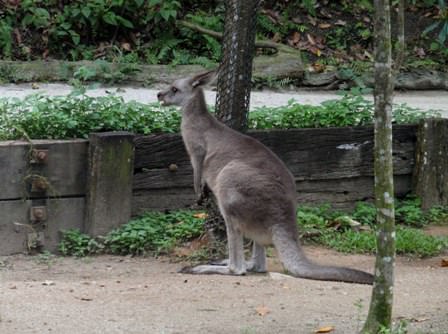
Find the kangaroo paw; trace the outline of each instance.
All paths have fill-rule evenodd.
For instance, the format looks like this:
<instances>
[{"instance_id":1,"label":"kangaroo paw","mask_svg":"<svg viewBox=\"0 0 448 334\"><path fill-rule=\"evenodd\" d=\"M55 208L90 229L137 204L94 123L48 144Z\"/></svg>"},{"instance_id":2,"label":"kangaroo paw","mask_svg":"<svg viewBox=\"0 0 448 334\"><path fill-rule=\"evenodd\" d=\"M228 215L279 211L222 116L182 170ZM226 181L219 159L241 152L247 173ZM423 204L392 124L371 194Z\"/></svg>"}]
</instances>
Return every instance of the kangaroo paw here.
<instances>
[{"instance_id":1,"label":"kangaroo paw","mask_svg":"<svg viewBox=\"0 0 448 334\"><path fill-rule=\"evenodd\" d=\"M245 275L245 270L233 270L228 267L229 266L217 265L197 265L199 266L190 267L186 267L182 268L179 272L181 273L194 274L210 274L231 275Z\"/></svg>"},{"instance_id":2,"label":"kangaroo paw","mask_svg":"<svg viewBox=\"0 0 448 334\"><path fill-rule=\"evenodd\" d=\"M229 259L222 259L220 260L214 260L209 262L209 265L218 266L229 266Z\"/></svg>"}]
</instances>

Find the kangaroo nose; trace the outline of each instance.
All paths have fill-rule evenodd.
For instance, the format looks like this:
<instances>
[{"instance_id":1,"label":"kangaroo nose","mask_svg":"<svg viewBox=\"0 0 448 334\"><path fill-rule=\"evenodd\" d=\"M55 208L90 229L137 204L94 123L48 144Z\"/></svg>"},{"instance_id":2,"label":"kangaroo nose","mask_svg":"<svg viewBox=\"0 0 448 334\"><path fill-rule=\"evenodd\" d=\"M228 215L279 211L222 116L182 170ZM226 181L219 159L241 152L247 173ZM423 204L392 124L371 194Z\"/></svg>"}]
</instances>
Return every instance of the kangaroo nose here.
<instances>
[{"instance_id":1,"label":"kangaroo nose","mask_svg":"<svg viewBox=\"0 0 448 334\"><path fill-rule=\"evenodd\" d=\"M162 97L162 93L160 92L157 93L157 98L160 99Z\"/></svg>"}]
</instances>

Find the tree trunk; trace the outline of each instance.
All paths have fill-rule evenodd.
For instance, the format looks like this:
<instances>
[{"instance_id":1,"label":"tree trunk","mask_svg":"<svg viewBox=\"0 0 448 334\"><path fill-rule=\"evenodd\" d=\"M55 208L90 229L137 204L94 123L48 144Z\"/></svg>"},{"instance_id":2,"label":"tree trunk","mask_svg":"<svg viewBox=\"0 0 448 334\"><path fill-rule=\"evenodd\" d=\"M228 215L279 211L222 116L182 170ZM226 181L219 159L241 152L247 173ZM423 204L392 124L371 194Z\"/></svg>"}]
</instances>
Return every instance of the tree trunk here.
<instances>
[{"instance_id":1,"label":"tree trunk","mask_svg":"<svg viewBox=\"0 0 448 334\"><path fill-rule=\"evenodd\" d=\"M256 16L260 0L230 0L226 2L226 14L222 48L222 60L220 66L220 71L217 84L216 111L218 118L232 128L239 130L245 130L247 126L251 85L252 67L254 52L256 24Z\"/></svg>"},{"instance_id":2,"label":"tree trunk","mask_svg":"<svg viewBox=\"0 0 448 334\"><path fill-rule=\"evenodd\" d=\"M395 251L394 189L393 184L392 143L392 113L393 85L390 22L390 5L389 0L374 0L375 10L375 88L374 92L375 106L375 148L374 152L375 192L375 199L377 211L377 253L375 267L375 278L368 316L361 333L377 334L382 328L390 328L392 319Z\"/></svg>"},{"instance_id":3,"label":"tree trunk","mask_svg":"<svg viewBox=\"0 0 448 334\"><path fill-rule=\"evenodd\" d=\"M216 110L217 117L224 123L230 127L241 131L246 129L249 109L252 69L252 64L254 52L256 16L260 0L230 0L225 2L226 6L226 13L222 49L222 60L220 66L217 87ZM226 235L224 221L214 200L209 196L205 196L204 204L208 212L209 216L205 223L212 249L215 245L219 246ZM215 249L214 253L219 254L219 250Z\"/></svg>"}]
</instances>

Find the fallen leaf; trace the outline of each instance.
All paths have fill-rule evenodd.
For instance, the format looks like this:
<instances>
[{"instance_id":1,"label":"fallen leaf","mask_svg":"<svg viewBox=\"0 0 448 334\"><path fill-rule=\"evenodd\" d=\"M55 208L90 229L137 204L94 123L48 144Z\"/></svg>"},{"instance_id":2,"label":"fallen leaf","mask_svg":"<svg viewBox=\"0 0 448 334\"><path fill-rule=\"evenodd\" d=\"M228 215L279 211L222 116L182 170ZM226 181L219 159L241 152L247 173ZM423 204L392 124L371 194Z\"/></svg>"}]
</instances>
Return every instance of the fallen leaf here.
<instances>
[{"instance_id":1,"label":"fallen leaf","mask_svg":"<svg viewBox=\"0 0 448 334\"><path fill-rule=\"evenodd\" d=\"M268 314L269 312L270 314L270 312L269 308L264 305L263 305L256 307L256 311L259 316L264 316Z\"/></svg>"},{"instance_id":2,"label":"fallen leaf","mask_svg":"<svg viewBox=\"0 0 448 334\"><path fill-rule=\"evenodd\" d=\"M41 284L45 286L50 286L55 285L55 282L48 280L45 281Z\"/></svg>"},{"instance_id":3,"label":"fallen leaf","mask_svg":"<svg viewBox=\"0 0 448 334\"><path fill-rule=\"evenodd\" d=\"M204 219L208 218L208 214L206 213L197 213L192 216L195 218Z\"/></svg>"},{"instance_id":4,"label":"fallen leaf","mask_svg":"<svg viewBox=\"0 0 448 334\"><path fill-rule=\"evenodd\" d=\"M416 323L422 322L430 320L429 318L419 317L421 318L411 318L410 321Z\"/></svg>"},{"instance_id":5,"label":"fallen leaf","mask_svg":"<svg viewBox=\"0 0 448 334\"><path fill-rule=\"evenodd\" d=\"M282 274L283 273L273 272L269 272L269 277L274 280L278 280L291 279L292 277L293 276Z\"/></svg>"},{"instance_id":6,"label":"fallen leaf","mask_svg":"<svg viewBox=\"0 0 448 334\"><path fill-rule=\"evenodd\" d=\"M448 267L448 258L445 259L445 258L441 260L441 267Z\"/></svg>"},{"instance_id":7,"label":"fallen leaf","mask_svg":"<svg viewBox=\"0 0 448 334\"><path fill-rule=\"evenodd\" d=\"M307 37L308 41L311 45L315 45L316 43L314 37L309 34L307 34Z\"/></svg>"},{"instance_id":8,"label":"fallen leaf","mask_svg":"<svg viewBox=\"0 0 448 334\"><path fill-rule=\"evenodd\" d=\"M126 42L125 42L121 44L122 49L124 49L126 51L132 51L132 48L130 43Z\"/></svg>"},{"instance_id":9,"label":"fallen leaf","mask_svg":"<svg viewBox=\"0 0 448 334\"><path fill-rule=\"evenodd\" d=\"M417 56L421 58L425 57L426 55L426 54L423 48L415 48L414 51Z\"/></svg>"},{"instance_id":10,"label":"fallen leaf","mask_svg":"<svg viewBox=\"0 0 448 334\"><path fill-rule=\"evenodd\" d=\"M14 29L14 32L17 42L19 45L22 44L22 37L20 33L19 29L15 28L17 29Z\"/></svg>"},{"instance_id":11,"label":"fallen leaf","mask_svg":"<svg viewBox=\"0 0 448 334\"><path fill-rule=\"evenodd\" d=\"M279 12L277 12L273 10L268 9L266 10L265 11L265 12L268 16L274 20L274 22L278 22L280 18L280 16Z\"/></svg>"},{"instance_id":12,"label":"fallen leaf","mask_svg":"<svg viewBox=\"0 0 448 334\"><path fill-rule=\"evenodd\" d=\"M311 25L316 26L317 24L317 22L315 18L309 15L307 16L309 21Z\"/></svg>"},{"instance_id":13,"label":"fallen leaf","mask_svg":"<svg viewBox=\"0 0 448 334\"><path fill-rule=\"evenodd\" d=\"M333 331L334 331L334 326L325 326L327 327L322 327L315 331L315 333L329 333Z\"/></svg>"},{"instance_id":14,"label":"fallen leaf","mask_svg":"<svg viewBox=\"0 0 448 334\"><path fill-rule=\"evenodd\" d=\"M331 27L331 24L327 23L322 23L317 26L321 29L327 29Z\"/></svg>"},{"instance_id":15,"label":"fallen leaf","mask_svg":"<svg viewBox=\"0 0 448 334\"><path fill-rule=\"evenodd\" d=\"M318 63L314 63L311 65L313 69L313 72L317 72L320 73L324 71L326 67L326 66L327 65Z\"/></svg>"},{"instance_id":16,"label":"fallen leaf","mask_svg":"<svg viewBox=\"0 0 448 334\"><path fill-rule=\"evenodd\" d=\"M309 51L319 57L320 57L322 53L320 49L316 47L313 47L313 46L309 48Z\"/></svg>"},{"instance_id":17,"label":"fallen leaf","mask_svg":"<svg viewBox=\"0 0 448 334\"><path fill-rule=\"evenodd\" d=\"M280 42L282 38L280 33L276 32L272 38L271 39L272 41L278 43L276 42Z\"/></svg>"},{"instance_id":18,"label":"fallen leaf","mask_svg":"<svg viewBox=\"0 0 448 334\"><path fill-rule=\"evenodd\" d=\"M326 10L324 9L326 8L322 8L320 11L320 15L327 18L331 18L334 16L331 13Z\"/></svg>"},{"instance_id":19,"label":"fallen leaf","mask_svg":"<svg viewBox=\"0 0 448 334\"><path fill-rule=\"evenodd\" d=\"M347 22L342 20L337 20L335 23L335 25L344 26L348 23Z\"/></svg>"},{"instance_id":20,"label":"fallen leaf","mask_svg":"<svg viewBox=\"0 0 448 334\"><path fill-rule=\"evenodd\" d=\"M295 31L292 36L291 39L294 44L297 44L300 40L301 37L299 32L297 31Z\"/></svg>"}]
</instances>

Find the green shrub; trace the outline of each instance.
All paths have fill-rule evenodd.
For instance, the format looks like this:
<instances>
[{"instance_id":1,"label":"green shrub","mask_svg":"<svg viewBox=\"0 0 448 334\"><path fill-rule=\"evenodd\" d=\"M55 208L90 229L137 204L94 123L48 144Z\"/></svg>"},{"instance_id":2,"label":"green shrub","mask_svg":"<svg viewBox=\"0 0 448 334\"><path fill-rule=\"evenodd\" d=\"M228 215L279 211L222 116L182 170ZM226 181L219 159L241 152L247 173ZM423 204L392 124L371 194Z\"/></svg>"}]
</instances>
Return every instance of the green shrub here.
<instances>
[{"instance_id":1,"label":"green shrub","mask_svg":"<svg viewBox=\"0 0 448 334\"><path fill-rule=\"evenodd\" d=\"M137 219L133 220L119 228L112 231L106 236L104 242L106 250L113 254L144 254L149 252L157 254L170 251L177 243L199 237L202 232L204 218L190 211L177 211L171 213L165 214L157 212L150 212Z\"/></svg>"},{"instance_id":2,"label":"green shrub","mask_svg":"<svg viewBox=\"0 0 448 334\"><path fill-rule=\"evenodd\" d=\"M85 138L92 132L97 132L119 130L124 130L142 134L146 134L158 132L177 132L180 124L180 115L176 108L162 108L157 104L151 104L147 105L133 101L127 103L120 97L113 95L101 97L90 97L86 95L78 95L74 93L65 97L61 96L53 97L41 95L31 95L22 100L18 99L0 99L0 140L15 139L26 136L33 139L52 139Z\"/></svg>"},{"instance_id":3,"label":"green shrub","mask_svg":"<svg viewBox=\"0 0 448 334\"><path fill-rule=\"evenodd\" d=\"M358 221L362 224L369 225L374 225L376 220L376 210L375 206L371 203L367 202L357 202L355 206L355 208L352 214L353 219L354 219Z\"/></svg>"},{"instance_id":4,"label":"green shrub","mask_svg":"<svg viewBox=\"0 0 448 334\"><path fill-rule=\"evenodd\" d=\"M87 138L89 133L94 132L121 130L129 131L138 134L146 134L162 132L171 133L179 131L181 116L178 109L173 107L161 107L158 103L146 104L133 101L125 102L121 97L114 95L99 97L91 97L76 91L69 95L52 97L43 95L30 95L23 99L11 98L0 98L0 140L10 140L25 137L33 139L52 139ZM256 109L249 113L249 128L268 129L277 128L281 129L315 127L333 127L367 125L373 123L373 111L371 103L365 100L360 96L347 96L339 100L323 102L320 106L309 106L290 101L287 106L272 108L265 107ZM417 122L423 115L429 116L439 116L436 112L432 111L425 113L416 111L415 115L406 117L406 121ZM95 74L88 72L78 74L86 78Z\"/></svg>"},{"instance_id":5,"label":"green shrub","mask_svg":"<svg viewBox=\"0 0 448 334\"><path fill-rule=\"evenodd\" d=\"M435 256L448 247L448 237L437 237L426 235L423 231L413 228L402 227L398 227L396 234L396 250L398 254L407 254L414 255L420 257Z\"/></svg>"},{"instance_id":6,"label":"green shrub","mask_svg":"<svg viewBox=\"0 0 448 334\"><path fill-rule=\"evenodd\" d=\"M396 230L396 254L411 255L423 257L435 256L448 247L448 237L436 237L427 235L420 230L406 227L398 226ZM335 232L330 232L324 233L319 237L318 242L341 252L350 253L374 253L376 249L376 237L374 231L366 232L361 232L348 230L341 233Z\"/></svg>"},{"instance_id":7,"label":"green shrub","mask_svg":"<svg viewBox=\"0 0 448 334\"><path fill-rule=\"evenodd\" d=\"M397 202L395 212L396 222L416 227L421 227L428 223L427 215L426 215L421 208L421 201L416 197L408 197L403 200Z\"/></svg>"},{"instance_id":8,"label":"green shrub","mask_svg":"<svg viewBox=\"0 0 448 334\"><path fill-rule=\"evenodd\" d=\"M62 239L58 246L59 251L65 256L71 256L82 257L94 254L100 251L102 247L102 245L94 239L87 235L82 233L79 230L74 229L70 230L64 231L63 230Z\"/></svg>"}]
</instances>

